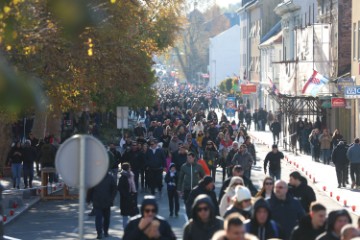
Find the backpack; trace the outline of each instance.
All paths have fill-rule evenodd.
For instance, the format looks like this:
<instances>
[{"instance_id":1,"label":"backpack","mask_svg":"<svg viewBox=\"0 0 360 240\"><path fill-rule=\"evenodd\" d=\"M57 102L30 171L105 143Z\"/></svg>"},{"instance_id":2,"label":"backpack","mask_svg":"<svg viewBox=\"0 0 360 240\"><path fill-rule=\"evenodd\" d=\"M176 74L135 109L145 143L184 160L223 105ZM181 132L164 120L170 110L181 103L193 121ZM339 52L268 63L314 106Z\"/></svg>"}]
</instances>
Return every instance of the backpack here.
<instances>
[{"instance_id":1,"label":"backpack","mask_svg":"<svg viewBox=\"0 0 360 240\"><path fill-rule=\"evenodd\" d=\"M277 225L275 221L271 220L270 219L270 223L274 232L275 236L275 238L279 238L279 230ZM249 221L249 222L245 224L245 229L247 233L250 233L251 225L251 221Z\"/></svg>"}]
</instances>

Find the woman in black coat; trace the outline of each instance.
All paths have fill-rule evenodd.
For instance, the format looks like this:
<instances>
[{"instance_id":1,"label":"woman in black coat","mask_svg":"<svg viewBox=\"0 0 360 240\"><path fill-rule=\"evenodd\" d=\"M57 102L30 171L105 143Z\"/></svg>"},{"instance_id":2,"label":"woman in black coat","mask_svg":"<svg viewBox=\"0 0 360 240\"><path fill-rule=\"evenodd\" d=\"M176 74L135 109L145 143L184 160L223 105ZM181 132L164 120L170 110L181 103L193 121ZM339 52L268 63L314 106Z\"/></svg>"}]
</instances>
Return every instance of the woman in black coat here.
<instances>
[{"instance_id":1,"label":"woman in black coat","mask_svg":"<svg viewBox=\"0 0 360 240\"><path fill-rule=\"evenodd\" d=\"M120 213L123 217L123 228L125 229L126 226L130 215L130 217L137 215L139 212L137 206L137 193L134 179L134 175L130 169L130 164L128 163L124 163L122 164L122 168L121 177L119 178L118 185L118 190L120 194Z\"/></svg>"}]
</instances>

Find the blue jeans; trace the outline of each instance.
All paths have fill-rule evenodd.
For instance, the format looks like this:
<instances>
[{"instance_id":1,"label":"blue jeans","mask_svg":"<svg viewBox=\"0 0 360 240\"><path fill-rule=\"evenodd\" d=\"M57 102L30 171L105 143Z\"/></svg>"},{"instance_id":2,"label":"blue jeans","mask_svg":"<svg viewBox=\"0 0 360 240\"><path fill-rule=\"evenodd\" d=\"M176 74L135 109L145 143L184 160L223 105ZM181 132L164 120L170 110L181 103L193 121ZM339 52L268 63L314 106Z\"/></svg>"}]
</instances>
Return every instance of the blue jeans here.
<instances>
[{"instance_id":1,"label":"blue jeans","mask_svg":"<svg viewBox=\"0 0 360 240\"><path fill-rule=\"evenodd\" d=\"M280 180L281 178L281 169L276 169L278 170L269 170L269 173L272 178L276 181L276 180Z\"/></svg>"},{"instance_id":2,"label":"blue jeans","mask_svg":"<svg viewBox=\"0 0 360 240\"><path fill-rule=\"evenodd\" d=\"M330 162L331 150L329 149L322 149L321 151L322 159L324 164L330 164Z\"/></svg>"},{"instance_id":3,"label":"blue jeans","mask_svg":"<svg viewBox=\"0 0 360 240\"><path fill-rule=\"evenodd\" d=\"M20 163L12 163L11 168L12 172L13 182L14 187L18 187L20 186L21 176L21 172L22 164Z\"/></svg>"},{"instance_id":4,"label":"blue jeans","mask_svg":"<svg viewBox=\"0 0 360 240\"><path fill-rule=\"evenodd\" d=\"M110 223L110 207L102 209L96 208L94 208L95 218L95 223L97 234L102 236L104 232L104 234L108 234L108 231Z\"/></svg>"}]
</instances>

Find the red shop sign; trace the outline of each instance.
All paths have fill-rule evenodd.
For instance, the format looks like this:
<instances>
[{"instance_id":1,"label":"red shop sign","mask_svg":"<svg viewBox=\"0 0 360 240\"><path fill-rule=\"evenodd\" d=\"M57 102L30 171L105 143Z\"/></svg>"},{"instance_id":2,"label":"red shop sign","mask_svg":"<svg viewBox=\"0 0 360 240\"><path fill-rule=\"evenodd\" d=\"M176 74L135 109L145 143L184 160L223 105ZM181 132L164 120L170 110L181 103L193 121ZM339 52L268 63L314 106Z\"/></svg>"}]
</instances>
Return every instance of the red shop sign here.
<instances>
[{"instance_id":1,"label":"red shop sign","mask_svg":"<svg viewBox=\"0 0 360 240\"><path fill-rule=\"evenodd\" d=\"M346 107L346 100L347 99L343 98L332 97L331 100L331 107L334 108L341 108Z\"/></svg>"},{"instance_id":2,"label":"red shop sign","mask_svg":"<svg viewBox=\"0 0 360 240\"><path fill-rule=\"evenodd\" d=\"M256 85L252 84L242 84L241 86L241 90L242 94L249 95L247 94L255 93L257 92L257 88Z\"/></svg>"}]
</instances>

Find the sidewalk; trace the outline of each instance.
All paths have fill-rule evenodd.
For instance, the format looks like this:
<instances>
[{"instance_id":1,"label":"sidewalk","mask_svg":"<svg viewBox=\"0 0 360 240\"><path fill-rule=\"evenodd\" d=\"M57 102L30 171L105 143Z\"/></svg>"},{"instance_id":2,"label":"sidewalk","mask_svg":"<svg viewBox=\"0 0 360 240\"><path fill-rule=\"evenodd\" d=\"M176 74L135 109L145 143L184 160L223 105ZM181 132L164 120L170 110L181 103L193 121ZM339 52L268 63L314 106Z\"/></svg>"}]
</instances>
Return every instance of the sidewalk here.
<instances>
[{"instance_id":1,"label":"sidewalk","mask_svg":"<svg viewBox=\"0 0 360 240\"><path fill-rule=\"evenodd\" d=\"M349 184L346 188L337 188L338 184L334 165L325 165L322 163L312 161L311 156L302 154L296 155L294 153L282 150L284 152L285 158L282 163L292 167L293 169L298 171L309 180L317 190L321 191L340 206L346 208L350 212L360 217L360 190L351 189ZM270 151L272 143L273 145L272 133L268 131L263 132L253 131L248 132L255 143L266 145ZM281 150L281 146L278 148Z\"/></svg>"}]
</instances>

